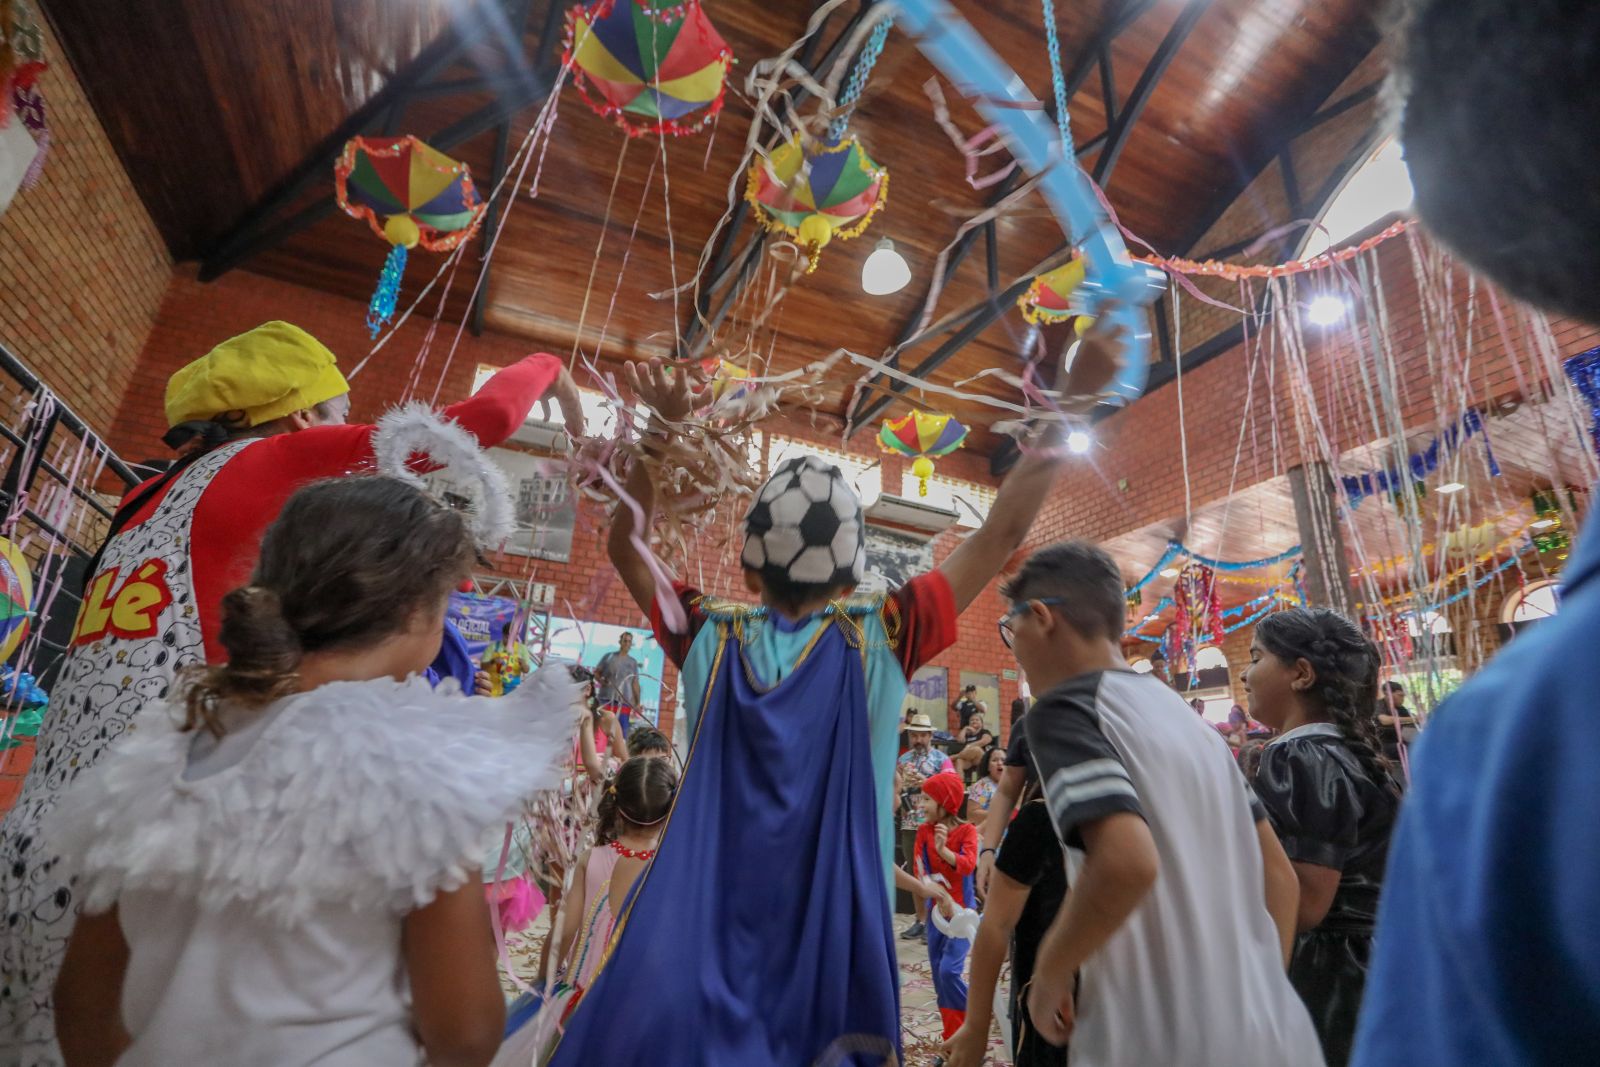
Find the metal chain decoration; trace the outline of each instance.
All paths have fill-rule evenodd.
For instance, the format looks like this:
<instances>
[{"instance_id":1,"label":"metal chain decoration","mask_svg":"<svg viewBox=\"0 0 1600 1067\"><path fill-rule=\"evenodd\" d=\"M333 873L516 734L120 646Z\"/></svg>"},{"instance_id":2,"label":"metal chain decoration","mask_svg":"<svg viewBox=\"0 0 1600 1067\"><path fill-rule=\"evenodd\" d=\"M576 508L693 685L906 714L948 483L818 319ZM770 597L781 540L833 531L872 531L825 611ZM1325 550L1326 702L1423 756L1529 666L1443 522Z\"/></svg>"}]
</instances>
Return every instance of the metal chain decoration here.
<instances>
[{"instance_id":1,"label":"metal chain decoration","mask_svg":"<svg viewBox=\"0 0 1600 1067\"><path fill-rule=\"evenodd\" d=\"M1070 154L1075 152L1075 144L1071 131L1065 80L1061 60L1061 49L1053 0L1041 0L1058 125L1062 139L1063 148Z\"/></svg>"}]
</instances>

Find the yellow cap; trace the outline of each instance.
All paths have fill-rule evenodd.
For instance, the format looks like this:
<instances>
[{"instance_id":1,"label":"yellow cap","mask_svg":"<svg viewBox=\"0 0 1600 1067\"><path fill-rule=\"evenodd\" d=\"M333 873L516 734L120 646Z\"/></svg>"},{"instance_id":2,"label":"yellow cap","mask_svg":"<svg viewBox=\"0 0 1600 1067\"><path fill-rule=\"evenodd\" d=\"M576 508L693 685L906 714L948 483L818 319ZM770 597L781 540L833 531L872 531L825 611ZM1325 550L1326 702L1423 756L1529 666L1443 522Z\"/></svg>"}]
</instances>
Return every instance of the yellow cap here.
<instances>
[{"instance_id":1,"label":"yellow cap","mask_svg":"<svg viewBox=\"0 0 1600 1067\"><path fill-rule=\"evenodd\" d=\"M245 426L254 427L347 393L350 387L337 367L334 354L304 330L287 322L271 321L221 343L204 356L179 370L169 380L164 401L169 427L192 421L208 421L232 413L239 413Z\"/></svg>"}]
</instances>

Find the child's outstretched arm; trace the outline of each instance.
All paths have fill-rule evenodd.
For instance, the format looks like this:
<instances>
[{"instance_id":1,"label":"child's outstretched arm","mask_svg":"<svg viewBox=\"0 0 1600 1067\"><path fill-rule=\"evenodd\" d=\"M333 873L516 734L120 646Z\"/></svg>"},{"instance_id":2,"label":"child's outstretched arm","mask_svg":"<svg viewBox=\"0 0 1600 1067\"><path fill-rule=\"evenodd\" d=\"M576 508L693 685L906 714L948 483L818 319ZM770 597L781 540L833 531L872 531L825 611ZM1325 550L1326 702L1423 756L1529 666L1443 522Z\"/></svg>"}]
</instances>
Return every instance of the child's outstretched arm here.
<instances>
[{"instance_id":1,"label":"child's outstretched arm","mask_svg":"<svg viewBox=\"0 0 1600 1067\"><path fill-rule=\"evenodd\" d=\"M635 530L648 539L655 503L655 489L646 466L635 463L622 487L637 509L624 500L617 509L609 532L608 554L633 599L648 618L656 597L656 578L645 558L633 542ZM652 439L666 433L669 424L683 420L703 400L705 391L688 371L673 372L659 361L650 361L641 372L639 363L629 363L625 369L626 382L636 397L653 411L653 416L641 445L646 451L653 450Z\"/></svg>"},{"instance_id":2,"label":"child's outstretched arm","mask_svg":"<svg viewBox=\"0 0 1600 1067\"><path fill-rule=\"evenodd\" d=\"M74 927L54 990L55 1022L60 1049L67 1067L111 1067L132 1041L121 1020L122 990L130 952L120 927L116 908L103 915L81 915Z\"/></svg>"},{"instance_id":3,"label":"child's outstretched arm","mask_svg":"<svg viewBox=\"0 0 1600 1067\"><path fill-rule=\"evenodd\" d=\"M490 1063L501 1044L505 1023L505 1004L499 981L494 938L481 878L475 874L459 889L439 894L430 904L408 914L403 921L402 945L412 993L412 1014L417 1034L431 1067L484 1067Z\"/></svg>"},{"instance_id":4,"label":"child's outstretched arm","mask_svg":"<svg viewBox=\"0 0 1600 1067\"><path fill-rule=\"evenodd\" d=\"M965 611L1022 545L1060 470L1063 458L1054 447L1042 447L1023 457L1004 480L982 526L957 547L939 568L950 585L957 614Z\"/></svg>"}]
</instances>

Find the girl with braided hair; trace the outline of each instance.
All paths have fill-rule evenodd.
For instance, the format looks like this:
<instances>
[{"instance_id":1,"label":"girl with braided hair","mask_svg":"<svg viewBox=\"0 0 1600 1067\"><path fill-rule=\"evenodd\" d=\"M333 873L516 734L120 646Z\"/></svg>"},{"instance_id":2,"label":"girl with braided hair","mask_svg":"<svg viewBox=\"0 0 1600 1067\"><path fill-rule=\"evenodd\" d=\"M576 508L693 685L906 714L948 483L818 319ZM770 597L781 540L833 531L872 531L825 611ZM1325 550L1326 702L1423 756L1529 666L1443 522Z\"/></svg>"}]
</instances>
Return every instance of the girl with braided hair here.
<instances>
[{"instance_id":1,"label":"girl with braided hair","mask_svg":"<svg viewBox=\"0 0 1600 1067\"><path fill-rule=\"evenodd\" d=\"M1380 661L1376 647L1345 617L1330 610L1297 608L1269 615L1256 626L1251 648L1251 665L1244 677L1251 715L1281 732L1263 751L1253 786L1294 867L1300 886L1296 939L1290 963L1290 978L1313 1016L1329 1067L1348 1063L1372 945L1378 898L1401 792L1381 755L1368 709L1373 705Z\"/></svg>"}]
</instances>

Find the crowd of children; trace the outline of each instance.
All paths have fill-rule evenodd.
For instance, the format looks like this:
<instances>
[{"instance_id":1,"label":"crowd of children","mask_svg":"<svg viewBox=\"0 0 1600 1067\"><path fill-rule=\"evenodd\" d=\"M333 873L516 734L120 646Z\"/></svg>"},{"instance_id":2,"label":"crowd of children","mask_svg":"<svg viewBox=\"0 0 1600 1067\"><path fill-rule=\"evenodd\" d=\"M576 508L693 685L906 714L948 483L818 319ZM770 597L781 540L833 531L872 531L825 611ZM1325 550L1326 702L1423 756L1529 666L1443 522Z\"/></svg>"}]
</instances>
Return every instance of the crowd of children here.
<instances>
[{"instance_id":1,"label":"crowd of children","mask_svg":"<svg viewBox=\"0 0 1600 1067\"><path fill-rule=\"evenodd\" d=\"M403 478L367 475L280 485L254 567L183 630L190 654L163 682L116 696L117 720L73 712L100 733L91 752L8 839L16 879L61 890L27 920L72 933L56 978L49 952L8 956L5 1063L474 1066L502 1062L730 1067L898 1063L902 1046L890 886L928 904L923 927L951 1067L983 1063L1004 959L1011 956L1011 1040L1019 1066L1585 1063L1600 1037L1600 976L1592 931L1600 845L1591 816L1600 779L1588 689L1566 679L1599 605L1600 532L1585 531L1560 615L1466 685L1419 742L1406 798L1373 730L1380 657L1355 624L1327 610L1284 609L1257 624L1246 678L1251 715L1277 731L1245 779L1225 740L1159 679L1131 672L1122 658L1124 579L1110 555L1080 540L1039 548L1006 580L1000 631L1037 699L967 786L914 717L906 754L897 745L908 676L955 641L959 617L1024 542L1061 459L1036 446L1010 472L985 523L938 567L885 596L853 597L864 570L864 516L842 474L813 456L788 459L755 496L738 556L755 606L716 601L679 582L665 587L633 534L650 523L657 488L636 465L608 541L616 570L684 679L691 742L681 773L659 734L624 738L610 710L595 717L566 668L550 667L493 701L422 680L444 641L445 599L475 559L468 523ZM1600 44L1600 7L1558 0L1409 0L1399 93L1423 217L1481 267L1526 297L1600 323L1599 207L1558 193L1593 186L1600 95L1586 88ZM545 1001L562 1018L550 1041L502 1045L505 1010L482 879L485 836L580 763L601 791L597 824L560 903L550 951L565 994ZM124 527L151 537L254 445L190 418L175 420L220 446L134 500ZM290 328L272 328L278 352L307 362L308 381L249 416L261 424L341 419L342 377ZM702 399L692 375L630 366L630 390L652 413L641 447L659 448ZM1496 213L1502 187L1546 170L1553 194ZM543 362L504 384L514 409L557 381ZM366 458L371 427L333 435ZM1518 144L1484 154L1485 121ZM181 585L182 604L204 601L208 587ZM985 730L969 718L962 739L979 747Z\"/></svg>"}]
</instances>

